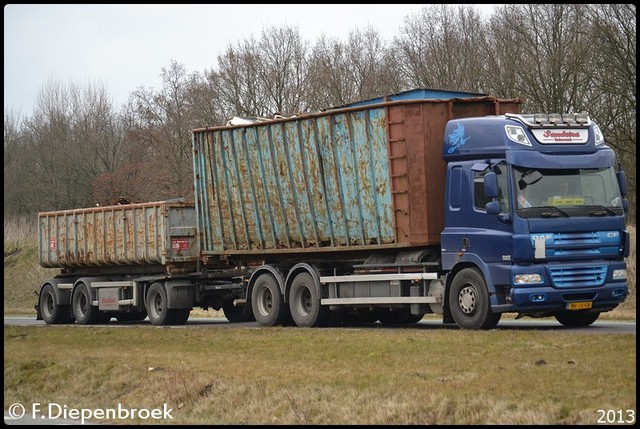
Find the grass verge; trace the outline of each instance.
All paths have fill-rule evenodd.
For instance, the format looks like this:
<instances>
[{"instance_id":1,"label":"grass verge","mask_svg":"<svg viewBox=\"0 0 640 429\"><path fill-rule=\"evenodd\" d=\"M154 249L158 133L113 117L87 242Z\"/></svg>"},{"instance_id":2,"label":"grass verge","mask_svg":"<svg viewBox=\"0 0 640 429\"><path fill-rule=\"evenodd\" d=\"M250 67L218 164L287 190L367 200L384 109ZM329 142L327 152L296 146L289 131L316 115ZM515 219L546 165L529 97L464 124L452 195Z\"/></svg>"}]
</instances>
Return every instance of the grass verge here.
<instances>
[{"instance_id":1,"label":"grass verge","mask_svg":"<svg viewBox=\"0 0 640 429\"><path fill-rule=\"evenodd\" d=\"M599 410L636 410L636 335L601 335L551 332L406 330L339 328L232 328L218 329L133 326L126 328L65 326L23 327L4 326L4 408L16 402L24 405L53 403L70 408L108 409L121 408L172 409L171 420L138 419L133 421L108 420L113 423L159 424L598 424Z\"/></svg>"}]
</instances>

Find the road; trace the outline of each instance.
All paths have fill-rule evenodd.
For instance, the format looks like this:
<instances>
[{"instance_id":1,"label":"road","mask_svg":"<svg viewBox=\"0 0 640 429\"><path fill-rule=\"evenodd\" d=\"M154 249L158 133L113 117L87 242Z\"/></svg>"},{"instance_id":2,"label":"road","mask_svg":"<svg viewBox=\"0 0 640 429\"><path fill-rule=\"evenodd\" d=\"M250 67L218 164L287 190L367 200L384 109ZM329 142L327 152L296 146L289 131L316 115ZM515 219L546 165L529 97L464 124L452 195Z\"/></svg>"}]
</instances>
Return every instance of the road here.
<instances>
[{"instance_id":1,"label":"road","mask_svg":"<svg viewBox=\"0 0 640 429\"><path fill-rule=\"evenodd\" d=\"M506 319L500 321L496 329L501 330L530 330L539 331L576 332L594 334L636 334L636 321L597 321L589 327L571 328L565 327L553 319L540 319L524 318L518 320ZM256 322L236 323L229 323L225 318L201 318L191 317L185 325L160 327L158 328L174 328L178 329L191 328L203 328L260 327ZM369 324L353 325L359 329L385 329L452 330L460 329L453 325L445 325L439 320L431 320L425 319L420 322L408 325L383 326L377 323ZM4 316L4 324L14 326L47 326L42 320L35 320L35 317ZM143 327L156 328L147 320L139 322L118 322L113 319L109 324L101 325L81 325L75 324L70 326L82 328L90 328L96 326L121 327ZM339 329L351 329L345 326Z\"/></svg>"}]
</instances>

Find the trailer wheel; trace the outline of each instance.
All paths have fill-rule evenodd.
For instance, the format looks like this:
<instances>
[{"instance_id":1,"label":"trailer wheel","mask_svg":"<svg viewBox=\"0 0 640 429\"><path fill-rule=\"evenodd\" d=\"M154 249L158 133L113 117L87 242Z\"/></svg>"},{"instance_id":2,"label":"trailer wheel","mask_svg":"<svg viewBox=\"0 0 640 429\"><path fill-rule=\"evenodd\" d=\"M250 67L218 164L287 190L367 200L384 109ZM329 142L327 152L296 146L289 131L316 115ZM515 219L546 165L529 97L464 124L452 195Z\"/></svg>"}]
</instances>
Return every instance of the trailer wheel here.
<instances>
[{"instance_id":1,"label":"trailer wheel","mask_svg":"<svg viewBox=\"0 0 640 429\"><path fill-rule=\"evenodd\" d=\"M92 305L92 300L88 286L84 283L79 283L73 291L72 300L72 305L73 315L78 323L82 325L87 325L101 323L105 323L109 321L105 313L101 313L99 309Z\"/></svg>"},{"instance_id":2,"label":"trailer wheel","mask_svg":"<svg viewBox=\"0 0 640 429\"><path fill-rule=\"evenodd\" d=\"M304 327L310 327L325 326L329 320L330 316L330 310L328 306L321 306L319 290L313 277L307 272L303 272L295 276L291 284L289 295L289 306L293 320L297 326Z\"/></svg>"},{"instance_id":3,"label":"trailer wheel","mask_svg":"<svg viewBox=\"0 0 640 429\"><path fill-rule=\"evenodd\" d=\"M554 316L558 322L565 326L570 327L583 327L588 326L595 322L599 318L600 312L594 312L568 311L554 314Z\"/></svg>"},{"instance_id":4,"label":"trailer wheel","mask_svg":"<svg viewBox=\"0 0 640 429\"><path fill-rule=\"evenodd\" d=\"M275 278L271 274L265 273L259 276L254 283L251 296L252 310L254 316L259 325L264 326L270 326L283 325L290 317L290 310L284 302L284 297L281 293Z\"/></svg>"},{"instance_id":5,"label":"trailer wheel","mask_svg":"<svg viewBox=\"0 0 640 429\"><path fill-rule=\"evenodd\" d=\"M481 273L476 268L467 268L460 271L453 279L449 296L449 304L452 315L456 323L460 328L474 330L495 328L501 317L501 313L493 313L490 308L489 297L486 283Z\"/></svg>"},{"instance_id":6,"label":"trailer wheel","mask_svg":"<svg viewBox=\"0 0 640 429\"><path fill-rule=\"evenodd\" d=\"M39 302L39 307L42 318L47 324L57 324L72 323L74 320L71 314L71 307L68 305L60 305L58 302L54 287L50 284L46 284L42 289Z\"/></svg>"},{"instance_id":7,"label":"trailer wheel","mask_svg":"<svg viewBox=\"0 0 640 429\"><path fill-rule=\"evenodd\" d=\"M155 282L149 288L146 298L146 308L149 319L153 325L169 325L175 323L176 311L167 308L168 301L166 289L162 283Z\"/></svg>"}]
</instances>

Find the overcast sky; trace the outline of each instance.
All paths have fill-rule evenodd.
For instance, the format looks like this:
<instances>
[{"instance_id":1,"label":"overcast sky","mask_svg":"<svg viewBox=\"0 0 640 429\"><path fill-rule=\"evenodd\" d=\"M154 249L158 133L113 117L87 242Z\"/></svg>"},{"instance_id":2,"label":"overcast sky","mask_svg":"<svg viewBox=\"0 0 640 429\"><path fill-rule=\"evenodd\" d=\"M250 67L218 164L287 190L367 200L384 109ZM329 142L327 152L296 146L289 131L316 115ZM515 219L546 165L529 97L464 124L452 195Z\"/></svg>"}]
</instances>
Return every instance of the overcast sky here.
<instances>
[{"instance_id":1,"label":"overcast sky","mask_svg":"<svg viewBox=\"0 0 640 429\"><path fill-rule=\"evenodd\" d=\"M98 84L104 87L118 108L125 103L130 93L140 86L157 89L161 87L160 72L174 60L184 66L189 73L217 67L217 57L227 46L241 42L253 35L258 39L263 29L287 25L298 28L303 39L313 44L321 34L345 41L350 31L371 26L388 42L398 34L406 16L418 13L424 5L420 4L367 5L313 4L290 5L282 4L196 5L128 5L106 4L86 5L10 4L4 6L4 110L23 116L32 114L37 95L48 80L81 85ZM495 5L478 6L482 14L489 14Z\"/></svg>"}]
</instances>

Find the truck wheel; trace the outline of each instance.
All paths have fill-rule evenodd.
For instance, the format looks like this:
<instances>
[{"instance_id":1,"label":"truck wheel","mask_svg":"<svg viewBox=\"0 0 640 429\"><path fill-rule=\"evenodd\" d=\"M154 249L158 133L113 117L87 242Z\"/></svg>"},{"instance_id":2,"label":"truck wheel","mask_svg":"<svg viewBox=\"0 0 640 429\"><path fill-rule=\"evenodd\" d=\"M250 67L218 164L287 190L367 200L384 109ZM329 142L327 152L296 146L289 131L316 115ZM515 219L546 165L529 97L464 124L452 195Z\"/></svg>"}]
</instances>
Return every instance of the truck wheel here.
<instances>
[{"instance_id":1,"label":"truck wheel","mask_svg":"<svg viewBox=\"0 0 640 429\"><path fill-rule=\"evenodd\" d=\"M289 309L284 302L284 297L280 292L278 285L274 277L270 274L264 273L259 276L254 283L251 296L252 310L254 316L259 325L264 326L270 326L283 325L291 317Z\"/></svg>"},{"instance_id":2,"label":"truck wheel","mask_svg":"<svg viewBox=\"0 0 640 429\"><path fill-rule=\"evenodd\" d=\"M490 308L489 297L485 281L482 275L477 269L471 268L467 268L460 271L455 277L452 282L449 294L449 304L452 315L456 323L460 328L474 330L495 328L501 317L501 313L493 313Z\"/></svg>"},{"instance_id":3,"label":"truck wheel","mask_svg":"<svg viewBox=\"0 0 640 429\"><path fill-rule=\"evenodd\" d=\"M168 301L166 289L162 283L153 283L149 288L146 299L146 308L149 319L153 325L169 325L175 323L175 312L167 308Z\"/></svg>"},{"instance_id":4,"label":"truck wheel","mask_svg":"<svg viewBox=\"0 0 640 429\"><path fill-rule=\"evenodd\" d=\"M330 316L330 310L328 306L321 306L319 290L312 276L307 272L302 272L293 279L290 289L289 296L289 306L293 320L298 327L310 327L325 326L329 320Z\"/></svg>"},{"instance_id":5,"label":"truck wheel","mask_svg":"<svg viewBox=\"0 0 640 429\"><path fill-rule=\"evenodd\" d=\"M92 301L88 286L80 282L73 292L72 299L72 305L73 315L78 323L82 325L89 325L108 321L105 315L100 312L98 308L92 305Z\"/></svg>"},{"instance_id":6,"label":"truck wheel","mask_svg":"<svg viewBox=\"0 0 640 429\"><path fill-rule=\"evenodd\" d=\"M595 322L598 318L600 314L599 312L582 312L568 311L554 314L554 316L558 322L565 326L570 327L583 327L588 326Z\"/></svg>"},{"instance_id":7,"label":"truck wheel","mask_svg":"<svg viewBox=\"0 0 640 429\"><path fill-rule=\"evenodd\" d=\"M253 314L249 310L248 306L243 305L239 306L235 306L231 303L223 305L223 312L228 321L232 323L239 323L248 322L253 320Z\"/></svg>"},{"instance_id":8,"label":"truck wheel","mask_svg":"<svg viewBox=\"0 0 640 429\"><path fill-rule=\"evenodd\" d=\"M40 312L43 320L48 324L55 324L72 323L74 320L71 314L71 307L68 305L61 305L57 302L57 298L54 287L50 284L46 284L41 291L39 303Z\"/></svg>"}]
</instances>

